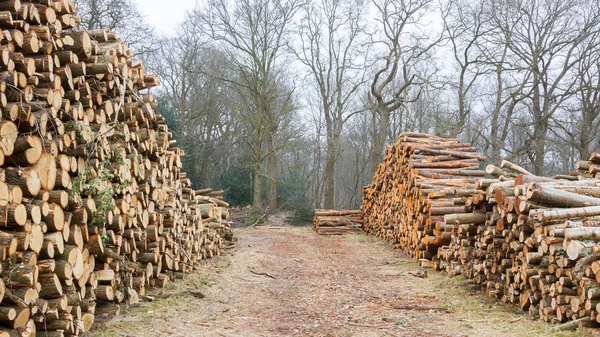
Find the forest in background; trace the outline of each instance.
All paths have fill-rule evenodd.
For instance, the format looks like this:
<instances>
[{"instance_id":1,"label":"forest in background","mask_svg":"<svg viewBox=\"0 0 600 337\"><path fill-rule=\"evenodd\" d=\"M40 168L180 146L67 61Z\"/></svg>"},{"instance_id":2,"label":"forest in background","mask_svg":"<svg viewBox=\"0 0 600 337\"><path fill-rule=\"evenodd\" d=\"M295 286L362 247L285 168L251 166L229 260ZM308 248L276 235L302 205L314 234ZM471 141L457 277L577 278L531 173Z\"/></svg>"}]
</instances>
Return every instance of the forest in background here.
<instances>
[{"instance_id":1,"label":"forest in background","mask_svg":"<svg viewBox=\"0 0 600 337\"><path fill-rule=\"evenodd\" d=\"M184 167L195 186L209 186L226 190L226 199L234 205L253 205L257 211L284 209L295 211L298 218L310 217L313 208L360 208L362 186L368 184L383 157L385 145L393 144L402 131L425 132L473 143L491 164L506 158L541 176L572 171L578 159L587 159L600 143L600 0L199 0L194 10L187 13L174 36L161 36L151 31L133 0L76 0L76 5L82 17L82 29L110 28L117 31L145 62L148 71L159 75L163 84L151 93L160 100L160 108L181 147L185 150Z\"/></svg>"}]
</instances>

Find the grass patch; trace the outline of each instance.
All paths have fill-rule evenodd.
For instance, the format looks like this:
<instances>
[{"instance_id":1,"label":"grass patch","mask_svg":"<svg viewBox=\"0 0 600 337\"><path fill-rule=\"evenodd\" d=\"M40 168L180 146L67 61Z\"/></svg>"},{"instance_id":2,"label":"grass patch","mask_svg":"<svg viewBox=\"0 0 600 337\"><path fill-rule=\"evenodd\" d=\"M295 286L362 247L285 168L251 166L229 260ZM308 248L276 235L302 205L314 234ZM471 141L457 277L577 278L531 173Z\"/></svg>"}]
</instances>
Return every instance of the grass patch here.
<instances>
[{"instance_id":1,"label":"grass patch","mask_svg":"<svg viewBox=\"0 0 600 337\"><path fill-rule=\"evenodd\" d=\"M347 234L347 237L353 240L360 241L360 242L367 241L371 239L367 234L363 233L355 233L351 234Z\"/></svg>"}]
</instances>

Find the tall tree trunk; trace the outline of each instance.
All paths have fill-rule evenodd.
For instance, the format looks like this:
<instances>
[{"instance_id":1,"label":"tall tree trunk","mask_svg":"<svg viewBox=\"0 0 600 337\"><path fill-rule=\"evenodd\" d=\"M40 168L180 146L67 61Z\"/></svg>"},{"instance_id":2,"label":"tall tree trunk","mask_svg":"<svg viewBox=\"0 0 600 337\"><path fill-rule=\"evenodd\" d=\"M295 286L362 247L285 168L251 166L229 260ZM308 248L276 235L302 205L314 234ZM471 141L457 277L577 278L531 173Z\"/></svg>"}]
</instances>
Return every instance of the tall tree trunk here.
<instances>
[{"instance_id":1,"label":"tall tree trunk","mask_svg":"<svg viewBox=\"0 0 600 337\"><path fill-rule=\"evenodd\" d=\"M533 91L532 102L534 129L532 140L533 146L532 152L533 156L533 173L540 176L543 175L544 169L545 142L546 138L548 121L544 117L544 111L542 107L542 97L540 87L540 79L538 74L537 63L533 63L533 84L534 82Z\"/></svg>"},{"instance_id":2,"label":"tall tree trunk","mask_svg":"<svg viewBox=\"0 0 600 337\"><path fill-rule=\"evenodd\" d=\"M461 74L460 83L458 92L459 114L459 120L455 126L451 127L451 132L449 136L452 138L456 138L461 133L463 129L466 124L466 120L467 114L465 101L464 86L464 69Z\"/></svg>"},{"instance_id":3,"label":"tall tree trunk","mask_svg":"<svg viewBox=\"0 0 600 337\"><path fill-rule=\"evenodd\" d=\"M376 173L380 163L383 161L383 156L385 148L385 144L389 127L390 121L390 111L383 107L379 107L379 112L380 120L378 125L376 124L374 118L374 125L375 131L373 135L373 143L371 153L371 166L372 174Z\"/></svg>"},{"instance_id":4,"label":"tall tree trunk","mask_svg":"<svg viewBox=\"0 0 600 337\"><path fill-rule=\"evenodd\" d=\"M545 145L547 130L547 122L541 121L535 123L535 128L533 138L533 146L534 162L533 160L534 171L533 173L540 176L544 174L544 167Z\"/></svg>"},{"instance_id":5,"label":"tall tree trunk","mask_svg":"<svg viewBox=\"0 0 600 337\"><path fill-rule=\"evenodd\" d=\"M184 127L185 123L186 98L186 72L185 68L182 63L181 71L182 69L181 76L181 88L179 100L179 121L178 130L176 131L181 131L180 129Z\"/></svg>"},{"instance_id":6,"label":"tall tree trunk","mask_svg":"<svg viewBox=\"0 0 600 337\"><path fill-rule=\"evenodd\" d=\"M327 151L325 167L324 174L323 173L324 181L324 207L327 209L335 209L335 164L337 157L337 151L338 147L337 144L339 141L339 136L334 132L327 140Z\"/></svg>"},{"instance_id":7,"label":"tall tree trunk","mask_svg":"<svg viewBox=\"0 0 600 337\"><path fill-rule=\"evenodd\" d=\"M491 148L491 152L490 157L492 163L499 163L501 159L501 154L502 142L499 138L500 120L500 115L502 107L502 93L503 89L502 74L502 63L498 63L496 66L496 94L494 110L492 116L490 135Z\"/></svg>"},{"instance_id":8,"label":"tall tree trunk","mask_svg":"<svg viewBox=\"0 0 600 337\"><path fill-rule=\"evenodd\" d=\"M501 160L501 151L503 144L503 140L501 140L499 135L500 131L500 108L501 110L500 101L500 94L498 94L497 102L492 117L489 137L491 145L491 152L489 157L492 163L499 163Z\"/></svg>"},{"instance_id":9,"label":"tall tree trunk","mask_svg":"<svg viewBox=\"0 0 600 337\"><path fill-rule=\"evenodd\" d=\"M490 135L491 149L491 153L490 158L492 163L499 163L502 158L501 151L508 135L509 126L516 102L503 102L504 81L503 83L504 62L508 49L508 45L505 44L503 48L502 55L499 61L495 66L496 93L494 109L492 119ZM506 103L509 105L506 109L506 116L502 119L501 114L502 110Z\"/></svg>"},{"instance_id":10,"label":"tall tree trunk","mask_svg":"<svg viewBox=\"0 0 600 337\"><path fill-rule=\"evenodd\" d=\"M462 66L459 78L459 85L457 90L458 108L458 121L453 125L451 120L448 126L449 133L447 133L448 137L455 138L460 134L465 126L468 112L466 108L465 99L465 81L466 67Z\"/></svg>"},{"instance_id":11,"label":"tall tree trunk","mask_svg":"<svg viewBox=\"0 0 600 337\"><path fill-rule=\"evenodd\" d=\"M322 202L322 189L320 171L321 173L321 164L322 154L319 133L315 137L315 142L317 145L315 150L314 161L314 168L315 172L314 177L314 202L316 209L321 208Z\"/></svg>"},{"instance_id":12,"label":"tall tree trunk","mask_svg":"<svg viewBox=\"0 0 600 337\"><path fill-rule=\"evenodd\" d=\"M262 205L261 201L262 183L261 179L262 169L262 163L257 161L254 165L254 177L253 200L253 206L258 208L263 206Z\"/></svg>"},{"instance_id":13,"label":"tall tree trunk","mask_svg":"<svg viewBox=\"0 0 600 337\"><path fill-rule=\"evenodd\" d=\"M588 160L591 154L590 145L594 138L594 131L591 126L593 125L594 119L594 115L589 110L589 108L583 108L582 111L582 126L579 141L578 152L581 160Z\"/></svg>"},{"instance_id":14,"label":"tall tree trunk","mask_svg":"<svg viewBox=\"0 0 600 337\"><path fill-rule=\"evenodd\" d=\"M271 130L268 135L268 150L267 165L269 184L269 208L272 213L277 207L277 158L275 142L275 130Z\"/></svg>"}]
</instances>

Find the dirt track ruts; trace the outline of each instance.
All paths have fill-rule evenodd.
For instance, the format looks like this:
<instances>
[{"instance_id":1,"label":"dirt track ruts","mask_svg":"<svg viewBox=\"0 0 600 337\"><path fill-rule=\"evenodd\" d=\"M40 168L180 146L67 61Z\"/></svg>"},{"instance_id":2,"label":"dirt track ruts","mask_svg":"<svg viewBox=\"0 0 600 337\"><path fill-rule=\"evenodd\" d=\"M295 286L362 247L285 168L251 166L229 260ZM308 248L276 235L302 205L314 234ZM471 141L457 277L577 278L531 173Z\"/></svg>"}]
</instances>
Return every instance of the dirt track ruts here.
<instances>
[{"instance_id":1,"label":"dirt track ruts","mask_svg":"<svg viewBox=\"0 0 600 337\"><path fill-rule=\"evenodd\" d=\"M284 227L279 229L238 229L235 233L239 239L233 255L222 257L204 264L197 275L191 275L184 283L170 287L171 297L150 303L144 303L121 316L101 324L93 331L93 335L104 336L365 336L553 336L548 325L530 320L511 306L487 298L478 291L470 290L462 277L451 278L428 270L428 278L418 278L409 274L420 270L414 261L405 258L381 241L362 235L335 237L318 236L309 228ZM199 299L188 294L186 289L202 289L206 297Z\"/></svg>"}]
</instances>

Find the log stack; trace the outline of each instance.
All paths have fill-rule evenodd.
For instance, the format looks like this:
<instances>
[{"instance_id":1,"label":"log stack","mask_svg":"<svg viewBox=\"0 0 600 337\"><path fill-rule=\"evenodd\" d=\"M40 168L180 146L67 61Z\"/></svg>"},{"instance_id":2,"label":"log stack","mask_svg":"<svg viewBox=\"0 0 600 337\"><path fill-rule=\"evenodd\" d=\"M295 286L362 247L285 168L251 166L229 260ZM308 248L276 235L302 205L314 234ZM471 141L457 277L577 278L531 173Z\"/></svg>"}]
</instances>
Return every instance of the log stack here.
<instances>
[{"instance_id":1,"label":"log stack","mask_svg":"<svg viewBox=\"0 0 600 337\"><path fill-rule=\"evenodd\" d=\"M205 199L203 193L196 193L181 167L183 152L172 139L164 117L157 113L158 103L152 95L140 91L158 85L158 77L146 73L143 63L133 60L131 50L112 32L105 30L85 31L73 29L80 21L72 4L64 0L0 1L0 110L0 235L0 335L31 336L41 329L46 336L80 335L91 328L95 315L118 313L120 303L138 301L148 286L163 286L166 282L185 276L198 260L219 254L230 245L231 231L227 222L227 205L216 194Z\"/></svg>"},{"instance_id":2,"label":"log stack","mask_svg":"<svg viewBox=\"0 0 600 337\"><path fill-rule=\"evenodd\" d=\"M576 166L582 175L592 178L600 179L600 153L592 153L589 160L581 160L576 163Z\"/></svg>"},{"instance_id":3,"label":"log stack","mask_svg":"<svg viewBox=\"0 0 600 337\"><path fill-rule=\"evenodd\" d=\"M357 233L363 233L362 226L363 223L361 210L333 210L317 209L315 212L315 216L313 220L314 230L320 235L339 235Z\"/></svg>"},{"instance_id":4,"label":"log stack","mask_svg":"<svg viewBox=\"0 0 600 337\"><path fill-rule=\"evenodd\" d=\"M195 191L195 196L191 203L198 213L202 216L202 221L205 225L201 245L202 258L210 258L216 255L221 255L221 250L225 249L233 248L233 233L231 227L231 223L227 221L230 215L228 208L229 204L223 200L224 191L214 191L209 188Z\"/></svg>"},{"instance_id":5,"label":"log stack","mask_svg":"<svg viewBox=\"0 0 600 337\"><path fill-rule=\"evenodd\" d=\"M520 305L523 310L527 310L534 316L548 322L568 322L567 327L597 327L596 323L600 321L596 307L597 298L595 292L600 290L600 286L594 272L598 267L597 257L598 225L598 206L600 202L600 181L580 176L564 176L551 178L535 176L519 168L516 172L505 172L501 177L482 179L475 184L479 192L463 197L464 202L487 214L486 222L474 226L446 217L446 222L458 227L451 244L440 248L437 256L430 261L422 261L423 264L455 274L462 274L471 279L492 297ZM488 167L488 172L500 172L498 168ZM517 167L503 164L504 168Z\"/></svg>"},{"instance_id":6,"label":"log stack","mask_svg":"<svg viewBox=\"0 0 600 337\"><path fill-rule=\"evenodd\" d=\"M455 177L440 177L448 183L430 181L416 174L415 162L420 165L411 146L401 144L430 142L432 137L411 135L412 141L405 134L397 144L388 149L385 162L380 168L372 185L364 189L363 208L366 229L408 251L422 266L444 271L452 275L461 274L472 280L472 285L482 288L490 297L517 304L523 309L547 322L562 323L559 328L597 329L600 325L600 185L594 165L600 164L600 155L594 153L590 159L579 163L580 174L571 174L549 178L535 176L517 165L504 160L499 167L488 165L483 176L473 179L471 175L464 174L462 182L457 182Z\"/></svg>"},{"instance_id":7,"label":"log stack","mask_svg":"<svg viewBox=\"0 0 600 337\"><path fill-rule=\"evenodd\" d=\"M472 218L472 208L459 201L461 195L469 194L477 178L485 175L484 171L480 170L480 162L484 159L475 153L476 149L469 144L462 143L457 139L447 139L435 136L415 133L402 133L397 143L387 148L385 160L379 167L371 185L363 188L363 202L362 207L365 231L382 238L416 258L430 258L436 255L438 247L449 244L451 239L451 229L439 225L445 214L454 214L460 217ZM474 221L479 219L468 219Z\"/></svg>"}]
</instances>

